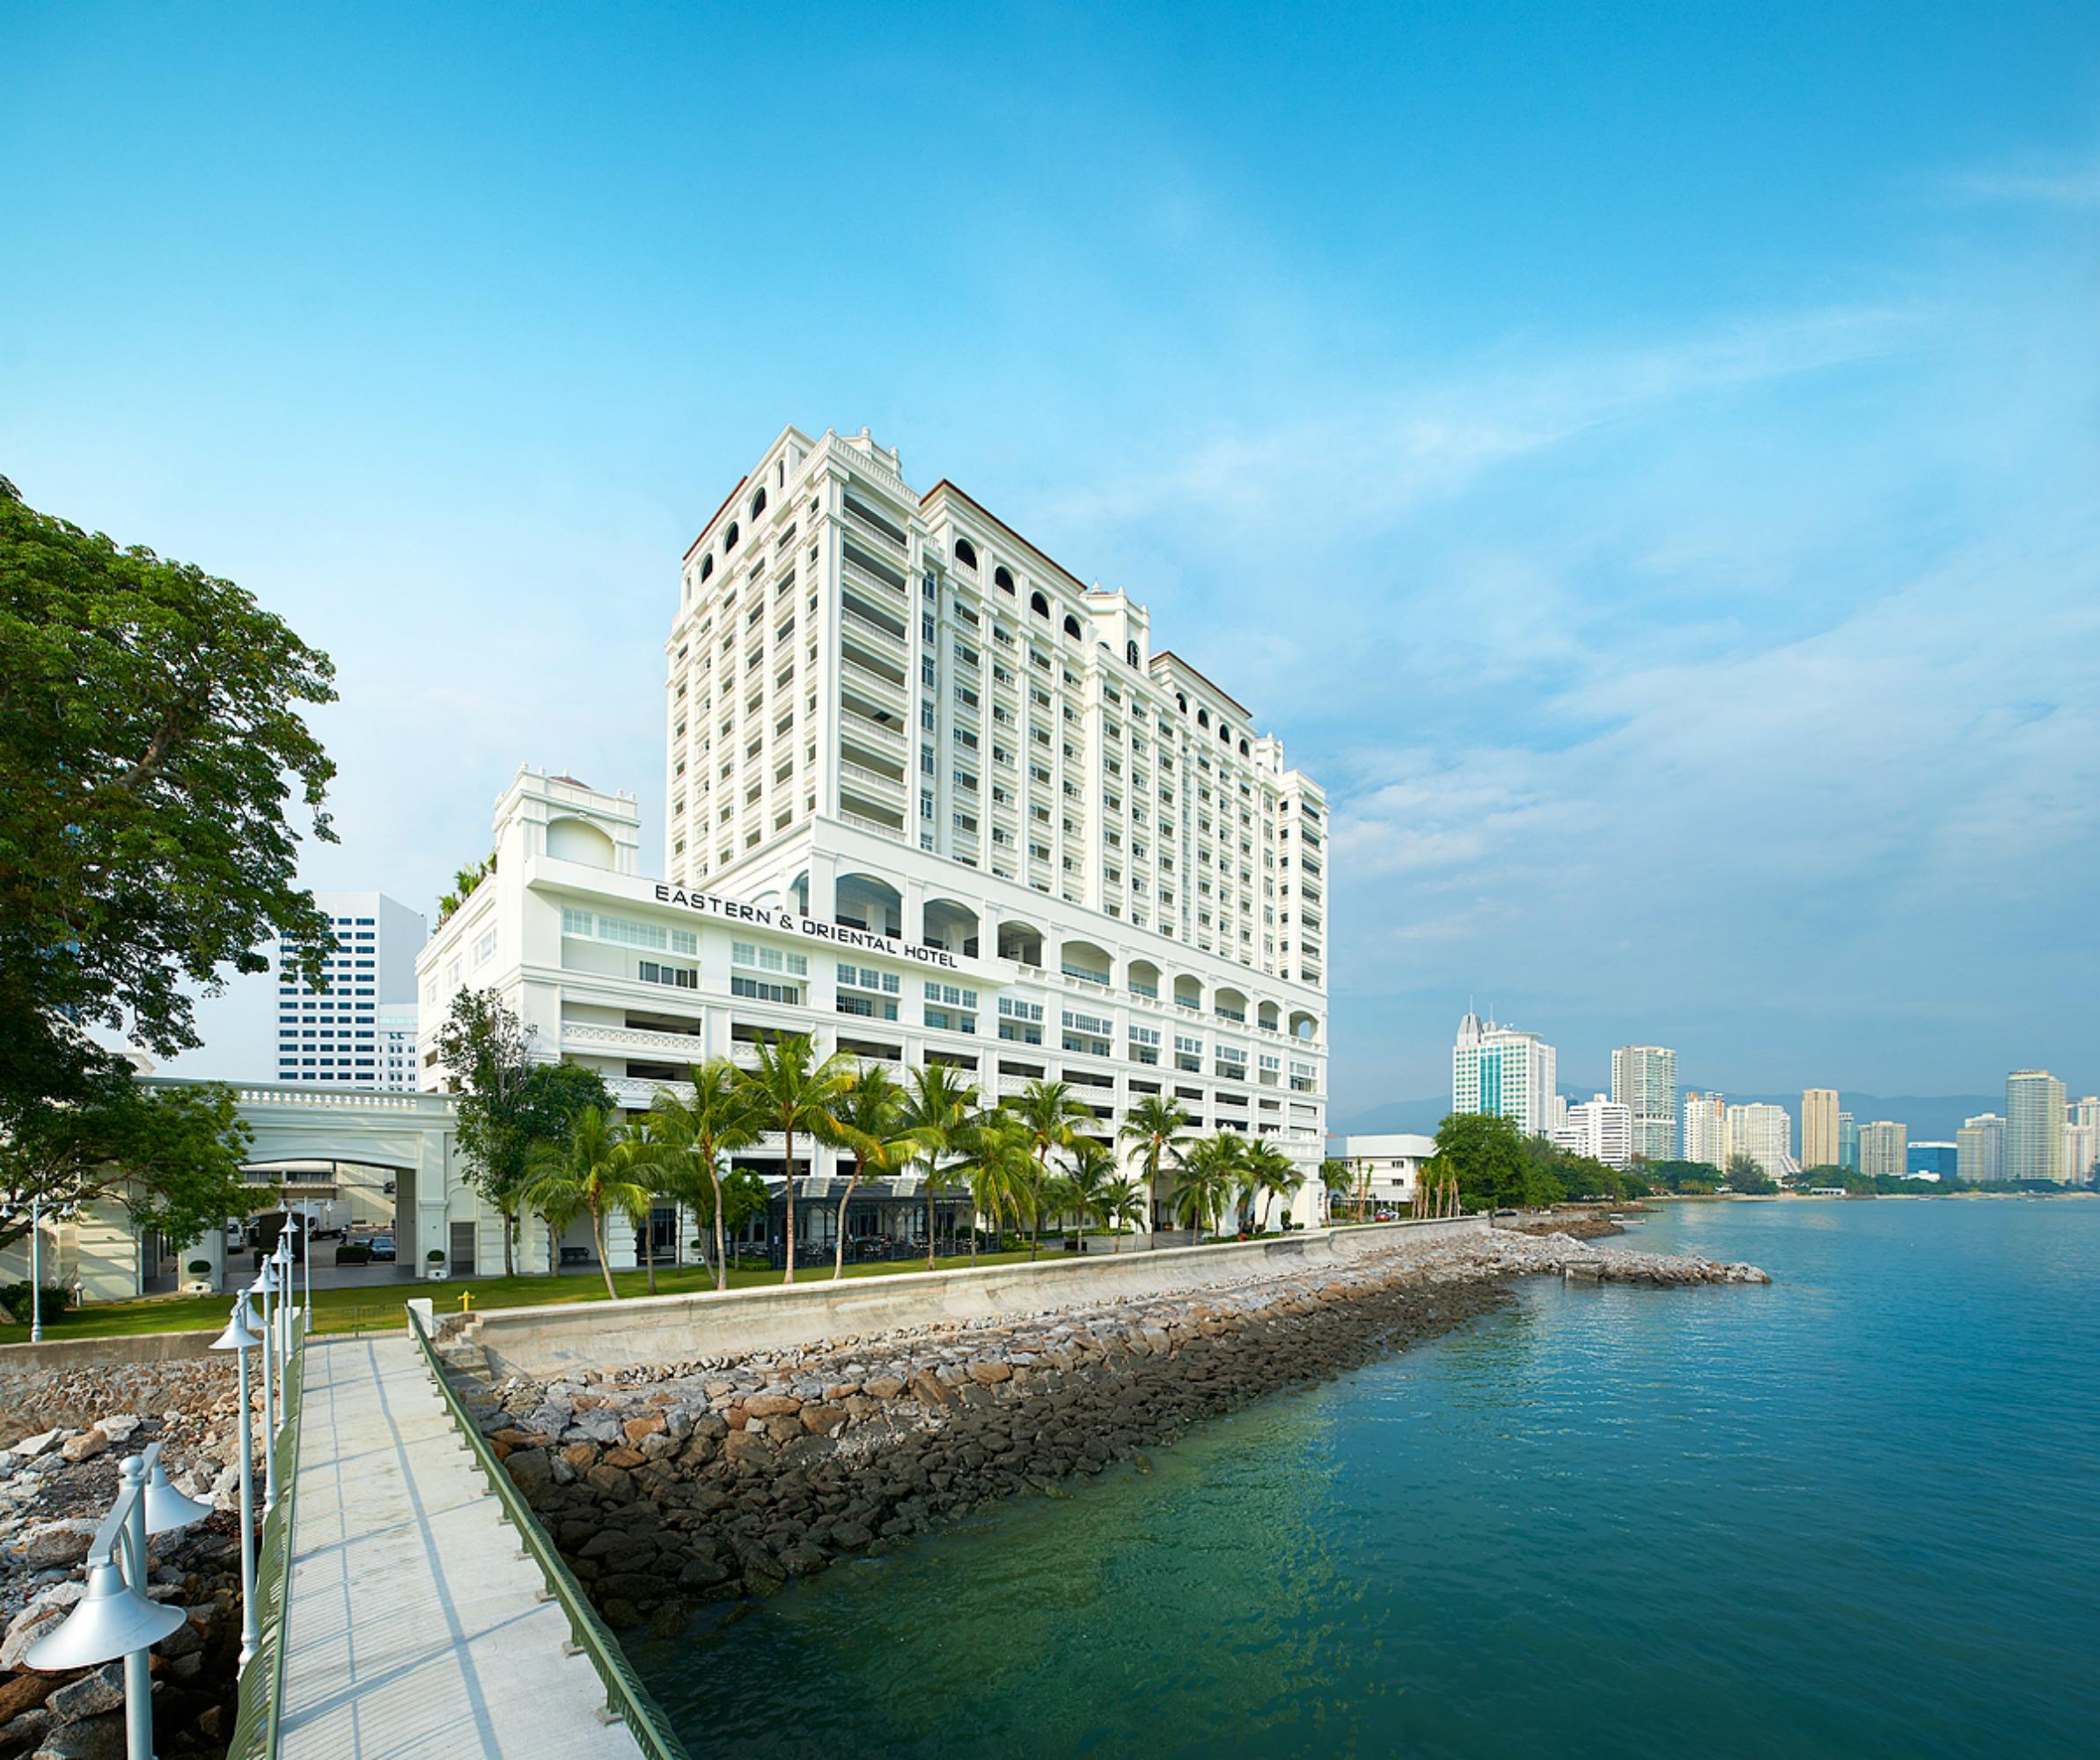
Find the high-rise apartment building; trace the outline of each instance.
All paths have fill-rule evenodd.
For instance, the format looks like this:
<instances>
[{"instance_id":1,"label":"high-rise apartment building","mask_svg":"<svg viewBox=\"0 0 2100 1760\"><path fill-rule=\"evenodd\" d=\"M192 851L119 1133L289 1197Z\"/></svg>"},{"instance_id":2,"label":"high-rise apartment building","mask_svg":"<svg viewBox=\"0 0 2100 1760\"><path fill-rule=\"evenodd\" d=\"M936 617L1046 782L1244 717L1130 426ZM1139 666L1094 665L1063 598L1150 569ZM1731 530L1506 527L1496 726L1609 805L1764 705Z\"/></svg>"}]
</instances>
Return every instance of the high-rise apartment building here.
<instances>
[{"instance_id":1,"label":"high-rise apartment building","mask_svg":"<svg viewBox=\"0 0 2100 1760\"><path fill-rule=\"evenodd\" d=\"M1832 1089L1806 1089L1803 1092L1800 1163L1804 1168L1840 1165L1839 1092Z\"/></svg>"},{"instance_id":2,"label":"high-rise apartment building","mask_svg":"<svg viewBox=\"0 0 2100 1760\"><path fill-rule=\"evenodd\" d=\"M2064 1084L2047 1071L2024 1070L2009 1074L2007 1082L2005 1176L2008 1180L2062 1181L2064 1177L2064 1126L2066 1111Z\"/></svg>"},{"instance_id":3,"label":"high-rise apartment building","mask_svg":"<svg viewBox=\"0 0 2100 1760\"><path fill-rule=\"evenodd\" d=\"M1718 1170L1725 1167L1728 1155L1727 1108L1723 1095L1715 1092L1703 1094L1694 1089L1685 1095L1683 1103L1682 1160L1707 1164Z\"/></svg>"},{"instance_id":4,"label":"high-rise apartment building","mask_svg":"<svg viewBox=\"0 0 2100 1760\"><path fill-rule=\"evenodd\" d=\"M393 998L415 995L415 961L429 935L423 916L378 891L316 891L314 901L329 920L335 944L325 961L323 984L309 985L290 966L297 950L288 942L279 944L276 992L277 1080L410 1092L416 1086L413 1060L400 1059L398 1019L404 1009L412 1016L415 1004L393 1002ZM416 1029L411 1018L406 1036L413 1047Z\"/></svg>"},{"instance_id":5,"label":"high-rise apartment building","mask_svg":"<svg viewBox=\"0 0 2100 1760\"><path fill-rule=\"evenodd\" d=\"M1616 1169L1625 1169L1632 1160L1634 1127L1634 1114L1629 1107L1600 1093L1590 1101L1565 1106L1563 1118L1551 1129L1551 1139L1557 1146L1601 1162Z\"/></svg>"},{"instance_id":6,"label":"high-rise apartment building","mask_svg":"<svg viewBox=\"0 0 2100 1760\"><path fill-rule=\"evenodd\" d=\"M1860 1129L1861 1172L1871 1177L1902 1177L1908 1173L1907 1126L1899 1122L1883 1120L1872 1122Z\"/></svg>"},{"instance_id":7,"label":"high-rise apartment building","mask_svg":"<svg viewBox=\"0 0 2100 1760\"><path fill-rule=\"evenodd\" d=\"M2063 1177L2067 1184L2094 1184L2100 1171L2100 1096L2089 1096L2067 1104L2064 1139Z\"/></svg>"},{"instance_id":8,"label":"high-rise apartment building","mask_svg":"<svg viewBox=\"0 0 2100 1760\"><path fill-rule=\"evenodd\" d=\"M1612 1065L1612 1101L1626 1108L1631 1117L1632 1154L1657 1162L1676 1159L1678 1129L1676 1058L1674 1049L1652 1045L1634 1045L1614 1049Z\"/></svg>"},{"instance_id":9,"label":"high-rise apartment building","mask_svg":"<svg viewBox=\"0 0 2100 1760\"><path fill-rule=\"evenodd\" d=\"M1719 1164L1725 1170L1729 1161L1737 1155L1747 1155L1768 1177L1777 1180L1799 1171L1791 1149L1791 1116L1783 1105L1761 1102L1730 1105L1726 1108L1724 1157Z\"/></svg>"},{"instance_id":10,"label":"high-rise apartment building","mask_svg":"<svg viewBox=\"0 0 2100 1760\"><path fill-rule=\"evenodd\" d=\"M1968 1118L1956 1134L1957 1175L1962 1182L1971 1184L1998 1184L2004 1179L2005 1118L2000 1115L1988 1113Z\"/></svg>"},{"instance_id":11,"label":"high-rise apartment building","mask_svg":"<svg viewBox=\"0 0 2100 1760\"><path fill-rule=\"evenodd\" d=\"M1857 1171L1861 1168L1860 1130L1853 1114L1848 1111L1839 1111L1838 1130L1839 1149L1837 1165L1845 1170Z\"/></svg>"},{"instance_id":12,"label":"high-rise apartment building","mask_svg":"<svg viewBox=\"0 0 2100 1760\"><path fill-rule=\"evenodd\" d=\"M1546 1135L1556 1119L1557 1052L1536 1034L1481 1019L1470 1011L1461 1020L1453 1052L1453 1112L1510 1117L1526 1134Z\"/></svg>"}]
</instances>

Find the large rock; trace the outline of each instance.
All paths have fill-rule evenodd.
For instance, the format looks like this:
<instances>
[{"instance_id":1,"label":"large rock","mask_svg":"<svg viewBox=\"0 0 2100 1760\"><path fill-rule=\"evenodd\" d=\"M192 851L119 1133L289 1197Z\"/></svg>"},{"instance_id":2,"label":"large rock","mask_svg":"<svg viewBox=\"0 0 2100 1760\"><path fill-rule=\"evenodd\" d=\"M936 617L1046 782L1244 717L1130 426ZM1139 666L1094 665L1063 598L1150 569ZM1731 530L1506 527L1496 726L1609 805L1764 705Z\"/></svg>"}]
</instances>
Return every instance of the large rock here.
<instances>
[{"instance_id":1,"label":"large rock","mask_svg":"<svg viewBox=\"0 0 2100 1760\"><path fill-rule=\"evenodd\" d=\"M121 1661L114 1661L54 1692L47 1701L48 1707L61 1724L75 1722L121 1709L124 1697Z\"/></svg>"},{"instance_id":2,"label":"large rock","mask_svg":"<svg viewBox=\"0 0 2100 1760\"><path fill-rule=\"evenodd\" d=\"M744 1409L750 1417L762 1419L795 1416L801 1411L802 1402L792 1395L775 1394L755 1394L745 1399Z\"/></svg>"},{"instance_id":3,"label":"large rock","mask_svg":"<svg viewBox=\"0 0 2100 1760\"><path fill-rule=\"evenodd\" d=\"M9 1561L33 1567L75 1565L85 1558L99 1523L83 1518L48 1522L26 1529L11 1542L6 1550Z\"/></svg>"},{"instance_id":4,"label":"large rock","mask_svg":"<svg viewBox=\"0 0 2100 1760\"><path fill-rule=\"evenodd\" d=\"M106 1452L110 1447L110 1440L100 1429L91 1429L70 1440L62 1445L61 1452L66 1463L77 1463Z\"/></svg>"},{"instance_id":5,"label":"large rock","mask_svg":"<svg viewBox=\"0 0 2100 1760\"><path fill-rule=\"evenodd\" d=\"M553 1475L550 1458L546 1448L516 1448L505 1457L503 1463L513 1484L529 1497L551 1486Z\"/></svg>"}]
</instances>

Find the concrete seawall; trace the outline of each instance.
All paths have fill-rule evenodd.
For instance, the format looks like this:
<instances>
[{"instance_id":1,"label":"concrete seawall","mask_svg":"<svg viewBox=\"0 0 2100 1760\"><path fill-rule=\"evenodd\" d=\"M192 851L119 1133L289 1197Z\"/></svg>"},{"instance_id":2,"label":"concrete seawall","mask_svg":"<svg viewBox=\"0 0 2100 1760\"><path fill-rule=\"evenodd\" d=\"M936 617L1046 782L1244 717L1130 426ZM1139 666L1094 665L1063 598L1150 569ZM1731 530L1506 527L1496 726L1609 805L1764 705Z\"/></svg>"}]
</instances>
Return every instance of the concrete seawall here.
<instances>
[{"instance_id":1,"label":"concrete seawall","mask_svg":"<svg viewBox=\"0 0 2100 1760\"><path fill-rule=\"evenodd\" d=\"M1296 1233L1272 1240L1142 1252L1062 1257L1039 1263L830 1280L827 1265L801 1268L808 1281L781 1287L556 1307L485 1310L467 1324L456 1315L441 1321L442 1336L455 1337L469 1328L496 1373L542 1377L610 1365L677 1362L701 1357L797 1349L820 1339L871 1336L932 1324L1027 1316L1076 1303L1171 1294L1273 1272L1278 1275L1390 1253L1404 1253L1413 1244L1488 1233L1489 1220L1486 1216Z\"/></svg>"}]
</instances>

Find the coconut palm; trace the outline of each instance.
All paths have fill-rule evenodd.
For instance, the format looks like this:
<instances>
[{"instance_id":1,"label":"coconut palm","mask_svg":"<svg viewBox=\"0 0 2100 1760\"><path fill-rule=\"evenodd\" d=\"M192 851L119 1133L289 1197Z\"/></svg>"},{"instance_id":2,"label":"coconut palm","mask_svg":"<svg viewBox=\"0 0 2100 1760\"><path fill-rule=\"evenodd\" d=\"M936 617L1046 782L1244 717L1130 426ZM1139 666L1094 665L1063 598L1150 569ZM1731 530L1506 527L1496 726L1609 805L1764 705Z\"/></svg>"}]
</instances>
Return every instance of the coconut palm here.
<instances>
[{"instance_id":1,"label":"coconut palm","mask_svg":"<svg viewBox=\"0 0 2100 1760\"><path fill-rule=\"evenodd\" d=\"M1076 1214L1082 1232L1090 1221L1107 1224L1106 1194L1118 1172L1116 1153L1106 1144L1088 1137L1076 1137L1071 1147L1071 1169L1059 1184L1059 1214Z\"/></svg>"},{"instance_id":2,"label":"coconut palm","mask_svg":"<svg viewBox=\"0 0 2100 1760\"><path fill-rule=\"evenodd\" d=\"M972 1146L979 1091L948 1064L931 1062L908 1070L904 1122L919 1143L917 1159L925 1168L928 1269L936 1268L936 1196L952 1177L956 1158L966 1155Z\"/></svg>"},{"instance_id":3,"label":"coconut palm","mask_svg":"<svg viewBox=\"0 0 2100 1760\"><path fill-rule=\"evenodd\" d=\"M711 1214L715 1238L714 1274L717 1289L726 1286L726 1236L721 1162L727 1155L754 1141L760 1133L741 1070L729 1059L716 1059L691 1067L689 1076L694 1092L690 1101L667 1087L657 1091L651 1110L654 1133L667 1151L665 1177L670 1190L695 1211Z\"/></svg>"},{"instance_id":4,"label":"coconut palm","mask_svg":"<svg viewBox=\"0 0 2100 1760\"><path fill-rule=\"evenodd\" d=\"M833 1111L851 1081L851 1064L838 1052L819 1060L810 1035L782 1035L756 1045L757 1060L742 1073L742 1085L764 1130L781 1132L784 1139L784 1179L787 1202L784 1283L793 1283L796 1266L795 1227L797 1190L793 1158L797 1133L823 1142L835 1140L837 1125Z\"/></svg>"},{"instance_id":5,"label":"coconut palm","mask_svg":"<svg viewBox=\"0 0 2100 1760\"><path fill-rule=\"evenodd\" d=\"M1259 1205L1258 1226L1265 1229L1269 1203L1279 1196L1287 1199L1304 1184L1306 1177L1273 1142L1259 1138L1247 1147L1246 1161Z\"/></svg>"},{"instance_id":6,"label":"coconut palm","mask_svg":"<svg viewBox=\"0 0 2100 1760\"><path fill-rule=\"evenodd\" d=\"M550 1253L554 1251L561 1228L581 1210L590 1214L593 1240L609 1300L617 1299L606 1253L604 1222L608 1209L631 1210L646 1198L633 1178L631 1166L620 1153L627 1133L597 1107L585 1107L576 1115L566 1142L537 1145L528 1164L527 1201L550 1221Z\"/></svg>"},{"instance_id":7,"label":"coconut palm","mask_svg":"<svg viewBox=\"0 0 2100 1760\"><path fill-rule=\"evenodd\" d=\"M669 1144L656 1134L652 1118L647 1113L628 1124L613 1153L617 1170L628 1189L619 1202L633 1226L646 1272L647 1294L657 1294L652 1221L657 1198L669 1191L668 1171L672 1155Z\"/></svg>"},{"instance_id":8,"label":"coconut palm","mask_svg":"<svg viewBox=\"0 0 2100 1760\"><path fill-rule=\"evenodd\" d=\"M967 1154L960 1170L968 1182L974 1211L990 1219L995 1236L1009 1219L1016 1221L1027 1213L1037 1190L1038 1165L1034 1158L1032 1133L1019 1119L1003 1108L994 1108L981 1115L971 1130ZM972 1228L972 1261L977 1262L977 1229Z\"/></svg>"},{"instance_id":9,"label":"coconut palm","mask_svg":"<svg viewBox=\"0 0 2100 1760\"><path fill-rule=\"evenodd\" d=\"M1156 1192L1163 1161L1171 1162L1187 1137L1190 1118L1177 1102L1153 1094L1134 1099L1118 1133L1120 1140L1136 1144L1145 1175L1145 1190L1148 1200Z\"/></svg>"},{"instance_id":10,"label":"coconut palm","mask_svg":"<svg viewBox=\"0 0 2100 1760\"><path fill-rule=\"evenodd\" d=\"M1354 1177L1348 1163L1340 1159L1331 1157L1322 1160L1319 1170L1319 1177L1328 1196L1330 1215L1335 1199L1350 1192L1353 1189Z\"/></svg>"},{"instance_id":11,"label":"coconut palm","mask_svg":"<svg viewBox=\"0 0 2100 1760\"><path fill-rule=\"evenodd\" d=\"M881 1064L863 1062L854 1073L848 1089L833 1108L836 1142L852 1157L852 1171L840 1201L834 1249L834 1280L842 1277L848 1204L855 1187L867 1173L886 1177L909 1164L922 1151L922 1142L907 1121L907 1092Z\"/></svg>"},{"instance_id":12,"label":"coconut palm","mask_svg":"<svg viewBox=\"0 0 2100 1760\"><path fill-rule=\"evenodd\" d=\"M1112 1251L1119 1251L1123 1232L1127 1225L1143 1217L1149 1199L1144 1190L1134 1177L1127 1177L1108 1185L1103 1192L1103 1203L1107 1221L1113 1230Z\"/></svg>"},{"instance_id":13,"label":"coconut palm","mask_svg":"<svg viewBox=\"0 0 2100 1760\"><path fill-rule=\"evenodd\" d=\"M1175 1217L1193 1228L1196 1243L1201 1243L1202 1229L1207 1221L1215 1229L1218 1215L1237 1177L1237 1155L1222 1135L1192 1140L1178 1151L1176 1160L1176 1183L1169 1200Z\"/></svg>"},{"instance_id":14,"label":"coconut palm","mask_svg":"<svg viewBox=\"0 0 2100 1760\"><path fill-rule=\"evenodd\" d=\"M1062 1081L1032 1080L1021 1094L1002 1104L1027 1131L1036 1167L1032 1186L1032 1218L1031 1260L1034 1260L1039 1251L1043 1192L1050 1177L1048 1159L1052 1148L1068 1148L1075 1140L1080 1126L1095 1123L1093 1111L1076 1097L1069 1085Z\"/></svg>"}]
</instances>

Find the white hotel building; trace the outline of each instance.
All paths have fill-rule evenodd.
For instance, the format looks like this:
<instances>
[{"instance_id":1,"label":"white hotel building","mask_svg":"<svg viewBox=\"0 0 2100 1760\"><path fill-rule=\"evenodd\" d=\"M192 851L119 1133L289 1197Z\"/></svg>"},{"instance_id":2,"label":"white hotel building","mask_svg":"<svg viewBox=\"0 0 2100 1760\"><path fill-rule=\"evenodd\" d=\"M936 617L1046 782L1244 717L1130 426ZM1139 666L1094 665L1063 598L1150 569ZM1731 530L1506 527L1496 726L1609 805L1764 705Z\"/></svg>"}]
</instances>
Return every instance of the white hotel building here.
<instances>
[{"instance_id":1,"label":"white hotel building","mask_svg":"<svg viewBox=\"0 0 2100 1760\"><path fill-rule=\"evenodd\" d=\"M1136 1097L1174 1096L1198 1127L1272 1138L1311 1176L1325 1139L1327 821L1324 796L1239 702L1153 640L1148 612L1122 594L1090 589L945 480L921 495L868 436L811 437L789 428L734 488L686 554L665 654L669 826L661 880L643 875L634 798L522 768L496 809L497 867L435 935L420 960L422 1086L444 1084L434 1042L454 991L491 986L536 1029L540 1054L571 1056L601 1072L621 1105L640 1108L691 1063L789 1030L867 1060L958 1065L992 1101L1040 1078L1065 1080L1091 1105L1107 1140ZM1300 1221L1318 1218L1320 1184L1311 1177L1296 1204ZM778 1139L738 1161L778 1174ZM816 1148L814 1174L832 1173L832 1152Z\"/></svg>"}]
</instances>

